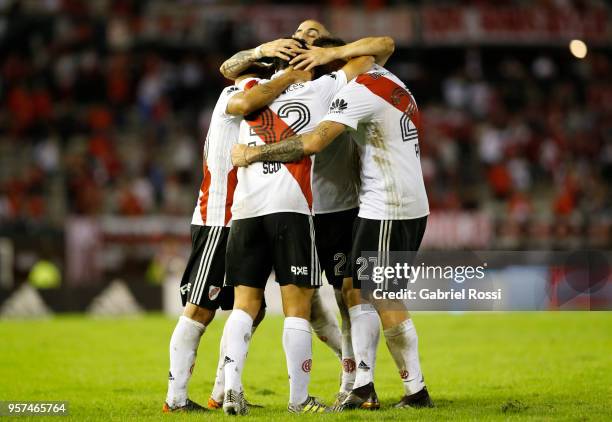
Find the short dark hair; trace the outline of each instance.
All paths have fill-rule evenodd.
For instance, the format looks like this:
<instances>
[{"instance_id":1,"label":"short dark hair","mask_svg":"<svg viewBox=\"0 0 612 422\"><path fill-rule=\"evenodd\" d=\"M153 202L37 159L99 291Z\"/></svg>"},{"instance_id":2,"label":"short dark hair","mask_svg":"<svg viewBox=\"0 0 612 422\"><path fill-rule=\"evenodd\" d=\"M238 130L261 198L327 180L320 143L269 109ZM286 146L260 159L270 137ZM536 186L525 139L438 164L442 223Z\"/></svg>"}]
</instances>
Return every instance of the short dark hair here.
<instances>
[{"instance_id":1,"label":"short dark hair","mask_svg":"<svg viewBox=\"0 0 612 422\"><path fill-rule=\"evenodd\" d=\"M276 72L277 71L282 70L288 67L289 67L289 61L277 57L273 57L273 66ZM303 49L307 49L308 47L307 43L304 40L296 38L290 37L284 38L286 39L292 39L298 42L299 43L301 48Z\"/></svg>"},{"instance_id":2,"label":"short dark hair","mask_svg":"<svg viewBox=\"0 0 612 422\"><path fill-rule=\"evenodd\" d=\"M323 36L325 37L316 38L313 43L313 46L320 47L335 47L347 45L345 41L339 38Z\"/></svg>"},{"instance_id":3,"label":"short dark hair","mask_svg":"<svg viewBox=\"0 0 612 422\"><path fill-rule=\"evenodd\" d=\"M345 62L341 60L336 60L332 62L325 65L318 66L314 68L314 79L337 70L342 67ZM347 45L342 39L338 38L324 36L316 39L313 43L313 46L318 47L326 48L337 47Z\"/></svg>"}]
</instances>

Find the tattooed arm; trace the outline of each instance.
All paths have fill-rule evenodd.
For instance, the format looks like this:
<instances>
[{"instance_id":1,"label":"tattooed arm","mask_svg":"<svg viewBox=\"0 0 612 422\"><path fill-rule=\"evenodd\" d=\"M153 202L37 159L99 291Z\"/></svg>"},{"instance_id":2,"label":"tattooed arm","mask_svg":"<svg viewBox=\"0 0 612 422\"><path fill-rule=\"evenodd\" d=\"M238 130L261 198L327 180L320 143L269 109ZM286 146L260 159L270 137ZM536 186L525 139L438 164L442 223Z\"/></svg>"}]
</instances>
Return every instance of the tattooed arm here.
<instances>
[{"instance_id":1,"label":"tattooed arm","mask_svg":"<svg viewBox=\"0 0 612 422\"><path fill-rule=\"evenodd\" d=\"M233 165L240 167L245 167L252 163L262 161L272 161L289 162L296 161L305 156L315 154L321 151L325 148L344 131L345 127L343 124L330 121L322 121L314 131L301 135L291 137L276 143L251 147L242 144L236 145L232 148L232 159Z\"/></svg>"},{"instance_id":2,"label":"tattooed arm","mask_svg":"<svg viewBox=\"0 0 612 422\"><path fill-rule=\"evenodd\" d=\"M250 49L248 50L244 50L237 53L223 63L220 68L220 72L228 79L234 80L254 62L260 58L260 51L255 51L258 49Z\"/></svg>"},{"instance_id":3,"label":"tattooed arm","mask_svg":"<svg viewBox=\"0 0 612 422\"><path fill-rule=\"evenodd\" d=\"M227 106L227 113L235 115L246 115L271 103L275 99L290 85L297 82L310 80L312 76L310 72L300 71L289 68L279 77L265 83L255 85L255 86L247 91L237 93L229 99Z\"/></svg>"},{"instance_id":4,"label":"tattooed arm","mask_svg":"<svg viewBox=\"0 0 612 422\"><path fill-rule=\"evenodd\" d=\"M237 53L222 64L219 71L228 79L234 80L254 62L263 57L278 57L284 60L289 60L298 50L302 51L298 41L291 39L280 39L259 45L257 48L241 51Z\"/></svg>"},{"instance_id":5,"label":"tattooed arm","mask_svg":"<svg viewBox=\"0 0 612 422\"><path fill-rule=\"evenodd\" d=\"M290 63L297 69L310 70L317 66L325 64L337 59L348 60L351 58L363 56L373 56L376 64L384 65L390 56L393 54L395 47L393 39L389 37L367 37L343 46L322 48L320 47L311 47L307 50L302 52L292 59Z\"/></svg>"}]
</instances>

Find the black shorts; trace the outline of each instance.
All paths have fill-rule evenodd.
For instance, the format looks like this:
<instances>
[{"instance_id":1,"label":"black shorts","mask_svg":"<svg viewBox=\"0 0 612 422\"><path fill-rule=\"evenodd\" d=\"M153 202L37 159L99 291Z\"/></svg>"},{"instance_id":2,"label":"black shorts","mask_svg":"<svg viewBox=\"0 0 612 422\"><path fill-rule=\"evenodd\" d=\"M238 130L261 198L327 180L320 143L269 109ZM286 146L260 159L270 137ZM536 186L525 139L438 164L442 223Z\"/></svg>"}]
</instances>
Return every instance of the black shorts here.
<instances>
[{"instance_id":1,"label":"black shorts","mask_svg":"<svg viewBox=\"0 0 612 422\"><path fill-rule=\"evenodd\" d=\"M226 273L228 285L242 285L258 288L264 288L272 269L274 269L277 282L281 285L293 284L302 287L310 287L315 288L321 286L321 272L314 242L314 229L311 216L297 213L276 213L263 216L237 220L233 220L227 247Z\"/></svg>"},{"instance_id":2,"label":"black shorts","mask_svg":"<svg viewBox=\"0 0 612 422\"><path fill-rule=\"evenodd\" d=\"M224 287L225 275L225 260L227 240L230 231L229 227L191 225L192 249L181 283L180 293L183 305L188 302L207 309L214 310L218 309L229 310L233 308L234 296L233 287Z\"/></svg>"},{"instance_id":3,"label":"black shorts","mask_svg":"<svg viewBox=\"0 0 612 422\"><path fill-rule=\"evenodd\" d=\"M375 251L379 252L379 257L387 252L418 251L426 228L427 216L419 218L406 220L374 220L357 217L354 224L353 233L353 245L351 253L351 271L354 288L361 288L360 272L369 264L363 253ZM391 262L382 262L377 265L395 265Z\"/></svg>"},{"instance_id":4,"label":"black shorts","mask_svg":"<svg viewBox=\"0 0 612 422\"><path fill-rule=\"evenodd\" d=\"M317 251L322 269L325 273L328 282L336 289L341 289L344 276L347 277L351 274L346 270L348 269L352 244L352 235L353 225L358 213L358 208L342 211L315 215L313 218L315 230L315 238Z\"/></svg>"}]
</instances>

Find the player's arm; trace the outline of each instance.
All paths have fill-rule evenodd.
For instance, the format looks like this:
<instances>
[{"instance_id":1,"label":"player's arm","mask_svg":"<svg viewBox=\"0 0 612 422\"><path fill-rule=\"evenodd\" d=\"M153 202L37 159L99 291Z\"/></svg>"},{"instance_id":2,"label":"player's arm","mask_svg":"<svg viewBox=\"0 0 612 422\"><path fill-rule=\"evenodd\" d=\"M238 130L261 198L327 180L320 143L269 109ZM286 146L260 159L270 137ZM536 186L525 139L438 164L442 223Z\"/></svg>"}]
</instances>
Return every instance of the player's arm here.
<instances>
[{"instance_id":1,"label":"player's arm","mask_svg":"<svg viewBox=\"0 0 612 422\"><path fill-rule=\"evenodd\" d=\"M237 115L247 115L273 102L289 85L302 81L306 81L311 79L311 73L309 72L289 69L280 76L268 82L255 85L249 90L235 94L228 101L226 110L228 114Z\"/></svg>"},{"instance_id":2,"label":"player's arm","mask_svg":"<svg viewBox=\"0 0 612 422\"><path fill-rule=\"evenodd\" d=\"M374 56L376 65L384 65L388 59L393 54L395 47L392 37L366 37L343 46L324 48L311 46L308 50L302 52L291 60L290 64L294 65L296 69L302 69L309 70L317 66L329 63L334 60L341 59L347 60L353 57L366 56Z\"/></svg>"},{"instance_id":3,"label":"player's arm","mask_svg":"<svg viewBox=\"0 0 612 422\"><path fill-rule=\"evenodd\" d=\"M347 82L361 74L366 72L370 70L374 63L374 56L363 56L361 57L357 57L350 60L343 66L341 70L345 73Z\"/></svg>"},{"instance_id":4,"label":"player's arm","mask_svg":"<svg viewBox=\"0 0 612 422\"><path fill-rule=\"evenodd\" d=\"M219 69L223 76L228 79L234 80L253 63L263 57L278 57L284 60L289 60L294 55L294 51L297 51L301 47L298 41L291 39L280 39L262 44L256 48L240 51L224 62Z\"/></svg>"},{"instance_id":5,"label":"player's arm","mask_svg":"<svg viewBox=\"0 0 612 422\"><path fill-rule=\"evenodd\" d=\"M290 162L300 160L302 157L318 153L326 147L345 130L345 125L341 123L330 121L323 121L311 132L304 134L291 137L276 143L258 146L249 146L241 144L234 145L231 152L233 165L239 167L245 167L254 162L267 161L271 161Z\"/></svg>"}]
</instances>

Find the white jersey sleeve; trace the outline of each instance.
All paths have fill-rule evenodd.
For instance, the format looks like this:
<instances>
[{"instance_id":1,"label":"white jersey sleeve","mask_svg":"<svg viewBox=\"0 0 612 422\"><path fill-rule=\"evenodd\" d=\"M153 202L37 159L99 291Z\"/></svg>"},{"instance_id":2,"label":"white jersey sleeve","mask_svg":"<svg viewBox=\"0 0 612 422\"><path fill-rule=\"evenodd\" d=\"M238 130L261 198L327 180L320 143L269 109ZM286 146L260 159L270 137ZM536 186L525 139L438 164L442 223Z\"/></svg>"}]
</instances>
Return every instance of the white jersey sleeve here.
<instances>
[{"instance_id":1,"label":"white jersey sleeve","mask_svg":"<svg viewBox=\"0 0 612 422\"><path fill-rule=\"evenodd\" d=\"M345 87L348 81L345 72L341 70L323 75L311 82L313 91L321 96L321 103L326 104L330 104L335 95L343 88Z\"/></svg>"},{"instance_id":2,"label":"white jersey sleeve","mask_svg":"<svg viewBox=\"0 0 612 422\"><path fill-rule=\"evenodd\" d=\"M364 88L353 80L336 94L330 104L329 110L322 121L332 121L340 123L356 131L360 121L369 121L375 113L380 104L371 100L369 96L364 94Z\"/></svg>"}]
</instances>

